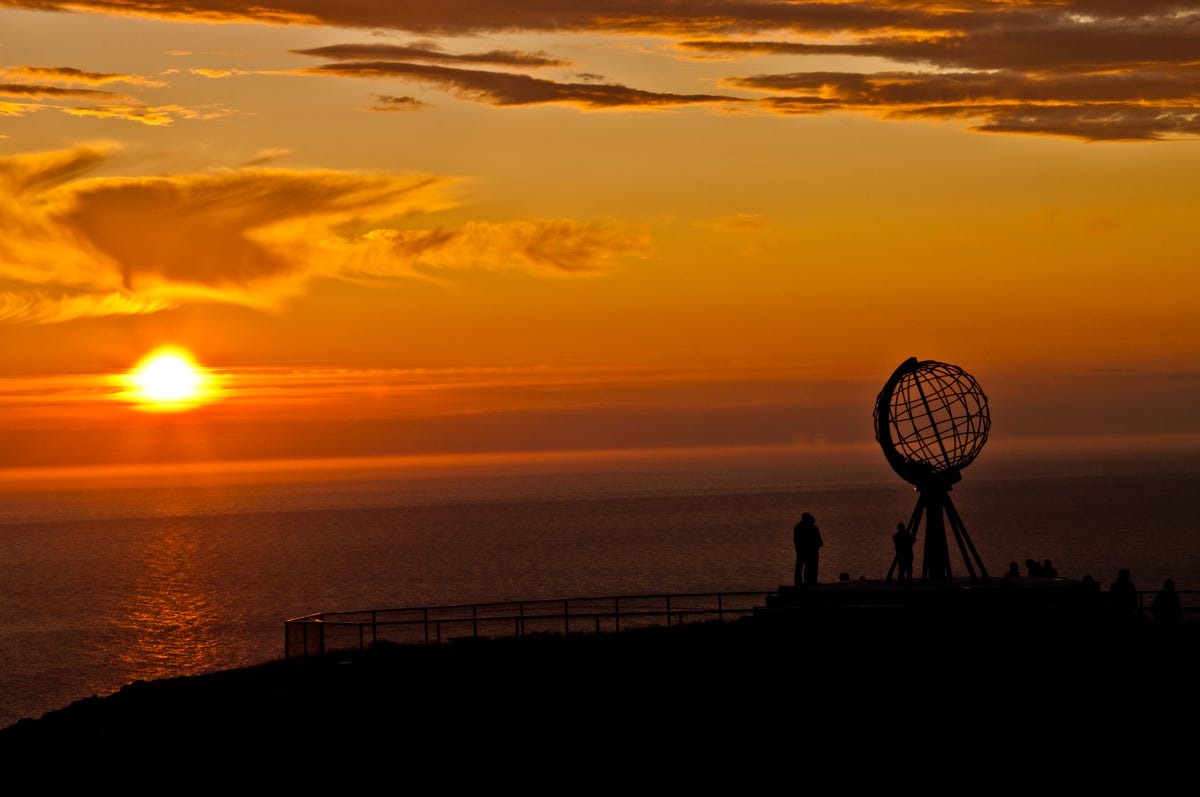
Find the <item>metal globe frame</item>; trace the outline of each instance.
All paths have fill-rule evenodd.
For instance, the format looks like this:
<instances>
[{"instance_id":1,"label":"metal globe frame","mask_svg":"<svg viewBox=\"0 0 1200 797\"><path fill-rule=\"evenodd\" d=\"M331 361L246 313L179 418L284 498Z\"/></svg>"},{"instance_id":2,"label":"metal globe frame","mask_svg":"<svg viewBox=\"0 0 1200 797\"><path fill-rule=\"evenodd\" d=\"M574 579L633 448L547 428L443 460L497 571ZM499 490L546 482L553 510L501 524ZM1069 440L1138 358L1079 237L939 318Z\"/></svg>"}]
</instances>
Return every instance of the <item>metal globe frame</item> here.
<instances>
[{"instance_id":1,"label":"metal globe frame","mask_svg":"<svg viewBox=\"0 0 1200 797\"><path fill-rule=\"evenodd\" d=\"M931 360L919 361L914 357L905 361L893 373L877 396L874 414L875 435L890 466L919 492L917 503L905 530L915 547L923 517L926 527L921 583L944 583L952 578L951 559L946 530L947 522L954 536L971 581L990 578L949 495L953 485L961 480L961 471L973 461L986 443L991 426L987 397L972 376L956 366ZM885 581L891 583L897 563L894 558Z\"/></svg>"}]
</instances>

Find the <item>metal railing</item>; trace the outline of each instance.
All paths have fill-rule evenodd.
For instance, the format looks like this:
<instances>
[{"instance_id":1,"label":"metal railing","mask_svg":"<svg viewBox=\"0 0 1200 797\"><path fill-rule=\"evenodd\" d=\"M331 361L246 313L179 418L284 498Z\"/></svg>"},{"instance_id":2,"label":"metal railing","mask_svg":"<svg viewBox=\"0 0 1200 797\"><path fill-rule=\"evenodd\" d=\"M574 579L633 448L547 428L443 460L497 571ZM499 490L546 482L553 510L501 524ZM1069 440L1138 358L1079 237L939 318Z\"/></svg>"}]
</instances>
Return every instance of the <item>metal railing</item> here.
<instances>
[{"instance_id":1,"label":"metal railing","mask_svg":"<svg viewBox=\"0 0 1200 797\"><path fill-rule=\"evenodd\" d=\"M593 597L316 613L285 621L285 656L289 658L323 654L335 650L363 650L379 642L402 644L436 644L448 639L517 636L533 633L606 633L644 627L667 626L711 620L724 621L750 615L763 606L771 590L748 592L694 593Z\"/></svg>"},{"instance_id":2,"label":"metal railing","mask_svg":"<svg viewBox=\"0 0 1200 797\"><path fill-rule=\"evenodd\" d=\"M748 616L765 607L775 590L740 592L628 595L537 600L317 613L285 621L285 656L289 658L316 655L339 650L364 650L379 642L398 644L438 644L451 639L519 637L532 633L601 633L712 620L723 621ZM1179 590L1184 620L1200 618L1200 590ZM1149 620L1155 590L1138 590L1138 616Z\"/></svg>"}]
</instances>

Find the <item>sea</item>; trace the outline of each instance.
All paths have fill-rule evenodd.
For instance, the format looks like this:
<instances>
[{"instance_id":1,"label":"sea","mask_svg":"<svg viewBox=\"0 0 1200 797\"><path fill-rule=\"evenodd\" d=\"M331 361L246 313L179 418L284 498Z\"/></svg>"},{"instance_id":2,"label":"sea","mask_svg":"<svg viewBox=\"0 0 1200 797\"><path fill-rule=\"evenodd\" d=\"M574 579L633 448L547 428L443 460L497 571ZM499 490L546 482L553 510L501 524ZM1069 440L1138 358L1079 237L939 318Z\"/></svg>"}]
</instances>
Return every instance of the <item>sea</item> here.
<instances>
[{"instance_id":1,"label":"sea","mask_svg":"<svg viewBox=\"0 0 1200 797\"><path fill-rule=\"evenodd\" d=\"M136 681L198 674L284 658L284 621L313 612L622 595L773 591L793 579L792 528L803 511L814 515L824 538L820 580L883 578L892 561L891 533L914 512L917 494L873 453L816 450L786 456L674 455L580 464L347 470L95 483L6 485L0 493L0 728ZM1169 578L1182 590L1200 590L1200 446L1107 449L1101 446L1035 452L1018 447L972 464L950 495L990 576L1001 577L1010 562L1051 559L1062 578L1091 576L1105 586L1128 567L1139 590L1156 590Z\"/></svg>"}]
</instances>

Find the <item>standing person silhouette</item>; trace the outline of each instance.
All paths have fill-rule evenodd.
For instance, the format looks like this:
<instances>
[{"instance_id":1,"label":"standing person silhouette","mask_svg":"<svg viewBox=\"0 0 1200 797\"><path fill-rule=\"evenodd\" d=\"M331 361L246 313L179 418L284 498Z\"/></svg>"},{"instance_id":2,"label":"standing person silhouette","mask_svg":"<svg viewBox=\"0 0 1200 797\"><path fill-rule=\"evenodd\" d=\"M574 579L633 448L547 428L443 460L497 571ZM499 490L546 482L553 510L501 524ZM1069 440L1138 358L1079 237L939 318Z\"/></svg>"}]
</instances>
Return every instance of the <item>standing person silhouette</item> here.
<instances>
[{"instance_id":1,"label":"standing person silhouette","mask_svg":"<svg viewBox=\"0 0 1200 797\"><path fill-rule=\"evenodd\" d=\"M1151 609L1154 626L1158 628L1174 628L1178 626L1182 617L1181 601L1173 580L1167 579L1164 583L1162 589L1157 593L1152 602Z\"/></svg>"},{"instance_id":2,"label":"standing person silhouette","mask_svg":"<svg viewBox=\"0 0 1200 797\"><path fill-rule=\"evenodd\" d=\"M892 538L894 546L898 571L897 578L900 583L912 583L913 553L913 541L903 522L897 524L897 529Z\"/></svg>"},{"instance_id":3,"label":"standing person silhouette","mask_svg":"<svg viewBox=\"0 0 1200 797\"><path fill-rule=\"evenodd\" d=\"M804 512L801 521L795 525L793 532L793 540L796 553L796 559L794 579L795 587L804 584L816 584L817 580L820 548L823 547L823 539L813 517L810 513Z\"/></svg>"},{"instance_id":4,"label":"standing person silhouette","mask_svg":"<svg viewBox=\"0 0 1200 797\"><path fill-rule=\"evenodd\" d=\"M1135 584L1131 581L1131 571L1126 568L1121 568L1118 573L1117 580L1109 586L1109 603L1111 611L1119 617L1132 619L1137 617L1138 609L1138 596Z\"/></svg>"}]
</instances>

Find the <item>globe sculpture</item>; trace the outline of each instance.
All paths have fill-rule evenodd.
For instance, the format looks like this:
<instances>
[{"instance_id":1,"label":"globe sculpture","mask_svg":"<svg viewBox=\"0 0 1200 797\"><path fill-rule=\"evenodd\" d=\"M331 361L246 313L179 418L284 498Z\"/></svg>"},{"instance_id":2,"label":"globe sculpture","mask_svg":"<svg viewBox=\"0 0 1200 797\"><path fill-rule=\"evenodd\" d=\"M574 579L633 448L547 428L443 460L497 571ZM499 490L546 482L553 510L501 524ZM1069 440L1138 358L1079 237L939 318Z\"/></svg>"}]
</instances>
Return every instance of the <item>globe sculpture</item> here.
<instances>
[{"instance_id":1,"label":"globe sculpture","mask_svg":"<svg viewBox=\"0 0 1200 797\"><path fill-rule=\"evenodd\" d=\"M874 414L875 435L890 466L919 492L917 504L905 530L915 548L923 517L926 527L921 579L923 583L948 582L952 576L946 526L948 521L971 580L988 579L987 572L949 495L953 484L961 480L961 470L973 462L987 441L991 423L986 396L973 377L955 365L910 357L895 370L877 397ZM891 582L896 563L894 559L885 581Z\"/></svg>"}]
</instances>

